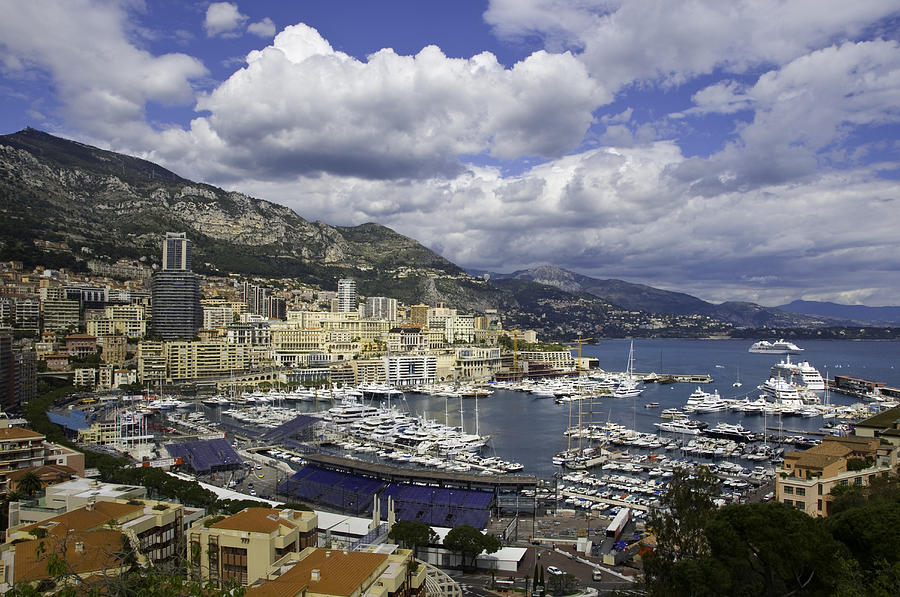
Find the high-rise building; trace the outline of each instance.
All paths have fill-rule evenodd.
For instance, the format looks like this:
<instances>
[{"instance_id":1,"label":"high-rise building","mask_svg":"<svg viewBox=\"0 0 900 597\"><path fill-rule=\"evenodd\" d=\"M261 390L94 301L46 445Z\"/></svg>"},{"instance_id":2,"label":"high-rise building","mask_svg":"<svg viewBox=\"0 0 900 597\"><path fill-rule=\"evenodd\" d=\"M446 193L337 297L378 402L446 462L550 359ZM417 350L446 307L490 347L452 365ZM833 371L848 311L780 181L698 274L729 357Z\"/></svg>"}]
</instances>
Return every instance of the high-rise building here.
<instances>
[{"instance_id":1,"label":"high-rise building","mask_svg":"<svg viewBox=\"0 0 900 597\"><path fill-rule=\"evenodd\" d=\"M190 242L187 238L185 233L177 233L167 232L163 245L162 270L169 270L191 271L191 247Z\"/></svg>"},{"instance_id":2,"label":"high-rise building","mask_svg":"<svg viewBox=\"0 0 900 597\"><path fill-rule=\"evenodd\" d=\"M338 304L338 312L347 313L356 312L358 307L357 302L356 282L352 279L342 279L338 281L338 294L337 298Z\"/></svg>"},{"instance_id":3,"label":"high-rise building","mask_svg":"<svg viewBox=\"0 0 900 597\"><path fill-rule=\"evenodd\" d=\"M163 269L154 273L151 283L152 301L151 333L165 340L183 338L192 339L203 325L199 277L190 270L190 243L186 238L184 233L167 233L163 246Z\"/></svg>"},{"instance_id":4,"label":"high-rise building","mask_svg":"<svg viewBox=\"0 0 900 597\"><path fill-rule=\"evenodd\" d=\"M382 319L394 322L397 318L397 299L386 297L367 297L366 299L364 316L368 318L373 318Z\"/></svg>"}]
</instances>

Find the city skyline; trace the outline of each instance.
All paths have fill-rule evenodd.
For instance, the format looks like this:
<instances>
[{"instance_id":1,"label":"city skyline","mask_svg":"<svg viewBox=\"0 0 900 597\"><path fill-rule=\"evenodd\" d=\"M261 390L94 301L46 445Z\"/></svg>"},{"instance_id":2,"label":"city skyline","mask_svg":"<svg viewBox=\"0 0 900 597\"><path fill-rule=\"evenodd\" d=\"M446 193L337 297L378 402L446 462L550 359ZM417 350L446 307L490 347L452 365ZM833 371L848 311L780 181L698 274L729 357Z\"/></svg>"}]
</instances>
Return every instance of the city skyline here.
<instances>
[{"instance_id":1,"label":"city skyline","mask_svg":"<svg viewBox=\"0 0 900 597\"><path fill-rule=\"evenodd\" d=\"M886 2L769 2L713 3L511 1L455 4L336 2L326 6L255 2L73 2L0 2L0 133L31 127L155 161L182 175L292 207L304 218L345 226L374 221L412 237L463 267L505 272L548 263L599 278L618 278L691 294L709 300L749 300L769 306L800 299L881 305L896 304L900 261L896 237L900 79L899 9Z\"/></svg>"}]
</instances>

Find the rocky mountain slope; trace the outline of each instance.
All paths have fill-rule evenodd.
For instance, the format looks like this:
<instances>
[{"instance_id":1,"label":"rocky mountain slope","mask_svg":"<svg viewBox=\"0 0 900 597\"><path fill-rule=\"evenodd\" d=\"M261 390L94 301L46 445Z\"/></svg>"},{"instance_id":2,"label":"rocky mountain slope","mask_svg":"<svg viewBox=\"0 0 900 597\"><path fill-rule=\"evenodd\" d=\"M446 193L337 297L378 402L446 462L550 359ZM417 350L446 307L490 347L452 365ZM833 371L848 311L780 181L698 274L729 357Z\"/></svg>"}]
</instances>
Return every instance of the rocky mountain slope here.
<instances>
[{"instance_id":1,"label":"rocky mountain slope","mask_svg":"<svg viewBox=\"0 0 900 597\"><path fill-rule=\"evenodd\" d=\"M460 268L414 240L374 223L353 227L337 227L306 220L287 207L188 180L148 161L99 149L30 129L0 137L0 249L3 259L19 259L30 265L82 268L87 259L113 260L124 257L144 260L148 265L159 262L161 241L166 231L185 231L194 243L194 270L204 273L231 272L273 277L290 275L332 290L340 277L356 277L362 294L381 294L391 290L396 297L413 302L425 300L475 308L494 307L499 299L497 291L463 273Z\"/></svg>"}]
</instances>

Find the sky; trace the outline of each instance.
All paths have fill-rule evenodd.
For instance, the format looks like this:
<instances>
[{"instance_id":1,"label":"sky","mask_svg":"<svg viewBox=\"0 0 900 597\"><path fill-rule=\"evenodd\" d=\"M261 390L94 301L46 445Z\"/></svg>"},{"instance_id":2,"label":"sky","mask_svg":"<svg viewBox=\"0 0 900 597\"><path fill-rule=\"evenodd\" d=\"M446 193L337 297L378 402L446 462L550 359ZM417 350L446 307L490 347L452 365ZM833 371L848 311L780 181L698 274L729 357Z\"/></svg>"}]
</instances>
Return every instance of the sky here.
<instances>
[{"instance_id":1,"label":"sky","mask_svg":"<svg viewBox=\"0 0 900 597\"><path fill-rule=\"evenodd\" d=\"M462 267L503 273L548 263L597 278L616 278L689 293L709 301L746 300L772 306L799 299L879 306L900 302L900 0L614 0L364 1L0 0L0 134L29 127L154 161L183 176L289 206L305 218L339 226L376 222L416 239Z\"/></svg>"}]
</instances>

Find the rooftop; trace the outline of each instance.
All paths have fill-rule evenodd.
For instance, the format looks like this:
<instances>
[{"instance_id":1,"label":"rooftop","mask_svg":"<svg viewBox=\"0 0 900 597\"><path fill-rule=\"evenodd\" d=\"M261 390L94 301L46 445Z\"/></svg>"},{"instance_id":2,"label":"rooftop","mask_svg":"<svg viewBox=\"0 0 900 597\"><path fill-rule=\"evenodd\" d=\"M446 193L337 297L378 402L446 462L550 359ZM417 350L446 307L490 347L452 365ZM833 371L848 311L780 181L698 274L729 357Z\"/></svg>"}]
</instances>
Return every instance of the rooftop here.
<instances>
[{"instance_id":1,"label":"rooftop","mask_svg":"<svg viewBox=\"0 0 900 597\"><path fill-rule=\"evenodd\" d=\"M855 424L856 427L864 427L880 429L892 428L896 428L900 422L900 406L898 406L884 411Z\"/></svg>"},{"instance_id":2,"label":"rooftop","mask_svg":"<svg viewBox=\"0 0 900 597\"><path fill-rule=\"evenodd\" d=\"M305 586L309 587L309 593L343 596L349 596L359 589L365 580L380 570L388 559L387 555L382 554L358 552L348 552L339 550L316 548L280 577L251 588L247 593L247 597L293 597ZM319 581L312 581L312 570L319 570Z\"/></svg>"},{"instance_id":3,"label":"rooftop","mask_svg":"<svg viewBox=\"0 0 900 597\"><path fill-rule=\"evenodd\" d=\"M272 508L250 507L210 525L210 528L233 530L247 532L270 533L278 530L279 526L283 525L289 528L297 527L289 518L280 517L282 510ZM287 510L292 519L294 515L294 510Z\"/></svg>"}]
</instances>

